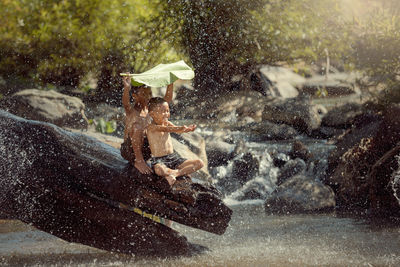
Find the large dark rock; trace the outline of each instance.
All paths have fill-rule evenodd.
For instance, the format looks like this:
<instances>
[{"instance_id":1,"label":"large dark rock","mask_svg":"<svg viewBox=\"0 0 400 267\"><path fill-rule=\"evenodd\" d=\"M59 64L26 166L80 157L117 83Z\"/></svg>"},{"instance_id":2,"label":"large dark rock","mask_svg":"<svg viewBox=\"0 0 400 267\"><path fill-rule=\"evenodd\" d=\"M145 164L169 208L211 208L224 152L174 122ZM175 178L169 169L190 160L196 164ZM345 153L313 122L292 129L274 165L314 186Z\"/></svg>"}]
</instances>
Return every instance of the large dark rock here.
<instances>
[{"instance_id":1,"label":"large dark rock","mask_svg":"<svg viewBox=\"0 0 400 267\"><path fill-rule=\"evenodd\" d=\"M336 147L330 154L328 160L328 166L326 178L326 182L334 188L335 188L338 183L332 178L332 174L335 170L338 165L339 165L340 159L345 153L355 145L359 143L364 138L371 138L376 135L379 128L382 123L382 119L378 116L362 116L359 121L359 122L354 124L352 128L347 130L343 135L336 139Z\"/></svg>"},{"instance_id":2,"label":"large dark rock","mask_svg":"<svg viewBox=\"0 0 400 267\"><path fill-rule=\"evenodd\" d=\"M264 184L261 180L255 179L253 179L244 185L243 188L231 195L232 198L241 201L255 199L265 199L266 196L269 188L266 187L265 182Z\"/></svg>"},{"instance_id":3,"label":"large dark rock","mask_svg":"<svg viewBox=\"0 0 400 267\"><path fill-rule=\"evenodd\" d=\"M258 158L253 154L248 152L237 156L234 158L230 164L232 164L231 168L231 174L222 178L218 180L217 187L221 189L225 194L229 194L243 187L246 183L252 179L258 174L260 165Z\"/></svg>"},{"instance_id":4,"label":"large dark rock","mask_svg":"<svg viewBox=\"0 0 400 267\"><path fill-rule=\"evenodd\" d=\"M230 144L221 140L211 140L206 143L206 148L207 156L209 164L210 167L214 167L218 166L225 165L233 158L233 153L235 148L235 144Z\"/></svg>"},{"instance_id":5,"label":"large dark rock","mask_svg":"<svg viewBox=\"0 0 400 267\"><path fill-rule=\"evenodd\" d=\"M283 67L265 65L260 67L259 71L265 88L265 90L269 90L269 94L274 97L290 98L297 97L299 94L298 90L294 87L301 87L306 80L305 78L295 73L291 70Z\"/></svg>"},{"instance_id":6,"label":"large dark rock","mask_svg":"<svg viewBox=\"0 0 400 267\"><path fill-rule=\"evenodd\" d=\"M339 128L348 128L352 126L356 117L364 113L364 110L362 105L358 103L347 103L345 104L334 108L327 112L323 118L321 124L325 126Z\"/></svg>"},{"instance_id":7,"label":"large dark rock","mask_svg":"<svg viewBox=\"0 0 400 267\"><path fill-rule=\"evenodd\" d=\"M254 141L258 141L258 142L262 141L273 140L285 140L292 139L299 135L298 131L292 127L286 124L279 123L275 123L268 121L263 121L261 122L254 122L234 128L234 129L242 132L248 135L249 140Z\"/></svg>"},{"instance_id":8,"label":"large dark rock","mask_svg":"<svg viewBox=\"0 0 400 267\"><path fill-rule=\"evenodd\" d=\"M330 158L326 181L335 191L339 207L347 210L363 212L370 208L374 214L379 214L381 208L383 212L388 207L393 207L394 203L393 194L388 188L391 176L396 169L396 155L391 154L400 141L400 109L400 105L395 105L387 107L383 114L382 119L372 122L356 131L357 135L344 136L344 145L338 146ZM337 148L342 148L339 152Z\"/></svg>"},{"instance_id":9,"label":"large dark rock","mask_svg":"<svg viewBox=\"0 0 400 267\"><path fill-rule=\"evenodd\" d=\"M257 157L253 154L249 152L246 152L242 157L234 159L233 163L232 174L232 178L239 181L242 185L246 183L248 181L255 177L255 176L259 171L260 163Z\"/></svg>"},{"instance_id":10,"label":"large dark rock","mask_svg":"<svg viewBox=\"0 0 400 267\"><path fill-rule=\"evenodd\" d=\"M195 247L176 231L128 209L118 206L137 208L147 213L167 218L180 223L218 234L223 234L231 217L231 210L223 204L218 191L213 187L192 182L187 178L179 181L171 189L166 180L154 175L142 175L120 156L119 150L82 134L68 132L52 124L26 120L0 110L0 211L70 242L76 242L106 250L138 254L175 255L189 254L196 251Z\"/></svg>"},{"instance_id":11,"label":"large dark rock","mask_svg":"<svg viewBox=\"0 0 400 267\"><path fill-rule=\"evenodd\" d=\"M389 151L373 165L369 174L368 180L370 184L369 188L370 208L370 215L389 216L400 216L400 143L398 143L396 147Z\"/></svg>"},{"instance_id":12,"label":"large dark rock","mask_svg":"<svg viewBox=\"0 0 400 267\"><path fill-rule=\"evenodd\" d=\"M335 196L331 188L325 185L321 182L312 178L307 177L299 173L276 188L266 200L265 205L265 209L267 213L278 214L301 213L312 213L329 211L334 209L335 205Z\"/></svg>"},{"instance_id":13,"label":"large dark rock","mask_svg":"<svg viewBox=\"0 0 400 267\"><path fill-rule=\"evenodd\" d=\"M283 99L278 99L268 103L264 107L263 113L262 117L263 121L271 121L277 123L283 123L292 126L298 130L305 133L309 134L320 126L321 121L321 117L320 110L319 106L312 104L310 98L304 97L297 97L299 98Z\"/></svg>"},{"instance_id":14,"label":"large dark rock","mask_svg":"<svg viewBox=\"0 0 400 267\"><path fill-rule=\"evenodd\" d=\"M312 156L312 155L307 147L300 141L297 140L293 142L291 150L288 155L293 159L299 158L306 162L308 162Z\"/></svg>"},{"instance_id":15,"label":"large dark rock","mask_svg":"<svg viewBox=\"0 0 400 267\"><path fill-rule=\"evenodd\" d=\"M276 184L279 186L280 185L293 176L301 173L305 171L307 166L303 159L297 158L293 159L295 160L289 160L279 171Z\"/></svg>"},{"instance_id":16,"label":"large dark rock","mask_svg":"<svg viewBox=\"0 0 400 267\"><path fill-rule=\"evenodd\" d=\"M360 94L360 90L356 84L356 79L358 78L358 74L353 72L354 73L347 73L341 72L343 73L329 73L328 77L325 75L315 75L304 82L302 88L302 92L307 94L314 95L321 89L325 90L328 96L336 96L356 94Z\"/></svg>"}]
</instances>

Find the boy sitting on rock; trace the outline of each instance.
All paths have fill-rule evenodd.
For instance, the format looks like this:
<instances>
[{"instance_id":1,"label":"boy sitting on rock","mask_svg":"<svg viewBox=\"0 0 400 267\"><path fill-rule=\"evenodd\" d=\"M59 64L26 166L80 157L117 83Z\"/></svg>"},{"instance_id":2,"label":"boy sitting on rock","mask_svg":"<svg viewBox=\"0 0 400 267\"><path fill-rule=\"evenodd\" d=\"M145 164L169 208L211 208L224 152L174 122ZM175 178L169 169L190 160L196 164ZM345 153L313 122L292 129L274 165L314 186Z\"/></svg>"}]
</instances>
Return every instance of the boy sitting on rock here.
<instances>
[{"instance_id":1,"label":"boy sitting on rock","mask_svg":"<svg viewBox=\"0 0 400 267\"><path fill-rule=\"evenodd\" d=\"M152 157L150 162L156 174L165 178L171 186L175 183L177 177L190 174L200 169L204 166L203 162L199 159L193 160L183 159L174 151L170 134L170 132L181 133L190 132L196 130L196 125L182 126L176 126L169 121L170 113L168 102L160 97L154 97L149 100L148 108L149 114L153 121L147 126L147 136L150 147Z\"/></svg>"}]
</instances>

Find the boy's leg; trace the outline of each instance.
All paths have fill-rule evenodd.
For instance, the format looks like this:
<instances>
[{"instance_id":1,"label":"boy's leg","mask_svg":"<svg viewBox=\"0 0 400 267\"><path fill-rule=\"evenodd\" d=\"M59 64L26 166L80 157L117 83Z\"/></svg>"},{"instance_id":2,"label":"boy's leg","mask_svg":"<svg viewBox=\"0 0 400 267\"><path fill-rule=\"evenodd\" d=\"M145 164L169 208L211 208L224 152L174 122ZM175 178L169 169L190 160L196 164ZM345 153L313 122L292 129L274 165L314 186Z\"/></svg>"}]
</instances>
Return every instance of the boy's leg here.
<instances>
[{"instance_id":1,"label":"boy's leg","mask_svg":"<svg viewBox=\"0 0 400 267\"><path fill-rule=\"evenodd\" d=\"M185 161L177 167L178 171L178 174L175 176L182 176L190 174L195 172L200 169L204 166L204 163L199 159L195 160L187 160Z\"/></svg>"},{"instance_id":2,"label":"boy's leg","mask_svg":"<svg viewBox=\"0 0 400 267\"><path fill-rule=\"evenodd\" d=\"M171 186L172 185L175 183L176 179L176 175L175 175L178 171L167 168L165 165L159 163L155 165L154 164L154 169L155 173L159 176L165 177L165 178Z\"/></svg>"}]
</instances>

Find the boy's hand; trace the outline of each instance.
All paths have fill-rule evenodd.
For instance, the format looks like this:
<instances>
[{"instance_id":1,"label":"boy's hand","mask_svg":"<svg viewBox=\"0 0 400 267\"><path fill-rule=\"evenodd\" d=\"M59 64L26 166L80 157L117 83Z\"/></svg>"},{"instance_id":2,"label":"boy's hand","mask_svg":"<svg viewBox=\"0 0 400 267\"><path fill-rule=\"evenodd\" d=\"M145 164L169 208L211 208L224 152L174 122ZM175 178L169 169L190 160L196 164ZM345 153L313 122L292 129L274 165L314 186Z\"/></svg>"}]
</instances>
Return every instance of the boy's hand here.
<instances>
[{"instance_id":1,"label":"boy's hand","mask_svg":"<svg viewBox=\"0 0 400 267\"><path fill-rule=\"evenodd\" d=\"M188 126L183 126L185 127L183 132L190 132L195 130L197 126L193 124L192 124Z\"/></svg>"},{"instance_id":2,"label":"boy's hand","mask_svg":"<svg viewBox=\"0 0 400 267\"><path fill-rule=\"evenodd\" d=\"M123 81L124 87L126 87L130 88L131 86L131 80L130 76L124 76L122 77ZM128 72L127 74L129 74Z\"/></svg>"}]
</instances>

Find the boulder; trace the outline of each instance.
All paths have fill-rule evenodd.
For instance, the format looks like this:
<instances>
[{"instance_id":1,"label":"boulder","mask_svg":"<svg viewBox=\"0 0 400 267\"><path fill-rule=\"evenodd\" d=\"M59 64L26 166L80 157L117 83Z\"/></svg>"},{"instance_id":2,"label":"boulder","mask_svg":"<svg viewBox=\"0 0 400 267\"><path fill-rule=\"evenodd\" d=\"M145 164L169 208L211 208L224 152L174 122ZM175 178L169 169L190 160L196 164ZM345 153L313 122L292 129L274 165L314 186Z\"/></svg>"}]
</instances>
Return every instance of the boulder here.
<instances>
[{"instance_id":1,"label":"boulder","mask_svg":"<svg viewBox=\"0 0 400 267\"><path fill-rule=\"evenodd\" d=\"M379 128L382 123L382 120L380 116L368 116L354 124L352 128L348 129L343 135L339 136L336 140L336 146L333 150L329 155L328 160L328 167L325 182L335 188L338 183L332 178L332 174L337 166L339 165L340 159L344 153L345 153L355 145L359 143L364 138L371 138L376 135Z\"/></svg>"},{"instance_id":2,"label":"boulder","mask_svg":"<svg viewBox=\"0 0 400 267\"><path fill-rule=\"evenodd\" d=\"M279 171L276 184L279 186L280 185L293 176L302 173L306 170L307 165L306 164L303 159L297 158L293 159L295 160L289 160Z\"/></svg>"},{"instance_id":3,"label":"boulder","mask_svg":"<svg viewBox=\"0 0 400 267\"><path fill-rule=\"evenodd\" d=\"M346 210L366 210L368 207L368 191L369 191L367 178L369 169L377 159L374 155L367 152L373 148L373 138L363 138L360 142L344 153L340 158L337 166L326 182L334 188L337 198L338 208Z\"/></svg>"},{"instance_id":4,"label":"boulder","mask_svg":"<svg viewBox=\"0 0 400 267\"><path fill-rule=\"evenodd\" d=\"M13 114L32 120L37 120L51 123L61 127L82 128L87 128L88 122L84 113L85 107L84 103L78 98L62 94L52 90L47 91L35 89L28 89L16 93L11 96L5 98L1 101L0 106L3 109L8 111Z\"/></svg>"},{"instance_id":5,"label":"boulder","mask_svg":"<svg viewBox=\"0 0 400 267\"><path fill-rule=\"evenodd\" d=\"M238 201L250 200L259 199L265 199L266 196L269 190L268 189L265 184L261 180L257 179L253 179L245 184L241 189L231 195L232 198Z\"/></svg>"},{"instance_id":6,"label":"boulder","mask_svg":"<svg viewBox=\"0 0 400 267\"><path fill-rule=\"evenodd\" d=\"M356 140L350 148L341 145L342 151L338 152L337 149L330 155L326 183L332 186L336 194L339 207L346 210L365 212L372 205L373 214L379 214L381 209L385 213L387 207L393 207L394 200L388 186L390 187L390 180L396 168L396 156L393 151L397 146L400 141L400 109L400 105L394 105L386 108L381 119L362 128L368 127L369 131L364 131L363 139L357 140L355 137L360 137L360 131L352 140ZM344 137L349 142L351 136ZM338 157L338 160L334 161L334 157ZM358 122L354 125L359 126ZM394 184L398 183L393 181Z\"/></svg>"},{"instance_id":7,"label":"boulder","mask_svg":"<svg viewBox=\"0 0 400 267\"><path fill-rule=\"evenodd\" d=\"M317 129L312 131L311 135L309 136L318 139L325 139L338 138L339 136L344 134L346 129L342 129L338 128L321 126Z\"/></svg>"},{"instance_id":8,"label":"boulder","mask_svg":"<svg viewBox=\"0 0 400 267\"><path fill-rule=\"evenodd\" d=\"M269 214L284 214L309 213L324 212L333 210L335 206L335 197L334 193L330 187L326 186L321 182L312 178L307 177L301 174L299 174L286 181L275 189L265 201L265 211Z\"/></svg>"},{"instance_id":9,"label":"boulder","mask_svg":"<svg viewBox=\"0 0 400 267\"><path fill-rule=\"evenodd\" d=\"M371 170L367 179L370 183L369 190L370 208L369 213L373 216L393 216L400 217L400 142L395 147L382 156L371 168Z\"/></svg>"},{"instance_id":10,"label":"boulder","mask_svg":"<svg viewBox=\"0 0 400 267\"><path fill-rule=\"evenodd\" d=\"M214 167L218 166L225 165L233 158L233 153L236 145L228 143L221 140L211 140L213 141L208 141L206 144L206 149L209 165L210 167Z\"/></svg>"},{"instance_id":11,"label":"boulder","mask_svg":"<svg viewBox=\"0 0 400 267\"><path fill-rule=\"evenodd\" d=\"M311 95L316 95L317 92L321 90L325 90L328 96L337 96L355 94L360 94L360 90L356 85L357 73L346 73L342 72L340 73L329 73L328 77L325 75L315 75L307 79L303 84L301 91L304 93Z\"/></svg>"},{"instance_id":12,"label":"boulder","mask_svg":"<svg viewBox=\"0 0 400 267\"><path fill-rule=\"evenodd\" d=\"M122 158L119 150L82 134L69 132L52 124L22 119L4 111L0 111L0 202L0 211L44 231L70 242L76 242L102 249L120 253L165 256L170 255L189 255L201 247L191 244L184 236L161 223L163 217L186 225L219 234L223 234L228 225L232 211L222 202L220 193L212 186L193 182L187 177L181 177L171 188L166 180L153 174L147 175L141 174Z\"/></svg>"},{"instance_id":13,"label":"boulder","mask_svg":"<svg viewBox=\"0 0 400 267\"><path fill-rule=\"evenodd\" d=\"M217 181L217 187L221 189L226 195L231 193L239 189L258 174L259 170L259 161L257 157L251 153L249 152L237 156L230 162L228 167L230 171L229 175L226 175Z\"/></svg>"},{"instance_id":14,"label":"boulder","mask_svg":"<svg viewBox=\"0 0 400 267\"><path fill-rule=\"evenodd\" d=\"M353 124L356 117L362 114L363 114L364 110L362 105L358 103L352 102L354 103L347 103L343 105L336 107L335 107L329 111L325 115L322 119L322 121L321 125L330 127L341 128L349 128Z\"/></svg>"},{"instance_id":15,"label":"boulder","mask_svg":"<svg viewBox=\"0 0 400 267\"><path fill-rule=\"evenodd\" d=\"M289 153L288 154L290 158L294 159L299 158L303 160L304 162L308 162L312 156L312 155L307 147L300 141L297 140L293 142L292 147Z\"/></svg>"},{"instance_id":16,"label":"boulder","mask_svg":"<svg viewBox=\"0 0 400 267\"><path fill-rule=\"evenodd\" d=\"M315 129L319 128L321 121L321 117L318 106L312 104L310 99L306 97L300 97L302 98L282 99L277 99L266 104L264 108L262 117L263 121L269 121L277 123L283 123L292 126L298 130L305 133L309 134Z\"/></svg>"},{"instance_id":17,"label":"boulder","mask_svg":"<svg viewBox=\"0 0 400 267\"><path fill-rule=\"evenodd\" d=\"M265 86L269 88L271 96L276 97L289 98L298 97L299 93L296 87L301 87L306 80L305 78L295 73L291 70L287 68L275 66L262 65L259 70L260 73Z\"/></svg>"},{"instance_id":18,"label":"boulder","mask_svg":"<svg viewBox=\"0 0 400 267\"><path fill-rule=\"evenodd\" d=\"M243 125L239 127L234 127L233 129L240 131L243 133L247 133L249 140L254 141L278 140L285 140L292 139L299 135L298 131L292 127L286 124L279 123L275 123L268 121L261 122L253 122L246 125Z\"/></svg>"},{"instance_id":19,"label":"boulder","mask_svg":"<svg viewBox=\"0 0 400 267\"><path fill-rule=\"evenodd\" d=\"M282 167L290 160L290 157L284 153L279 152L275 151L271 151L273 152L270 152L270 156L272 157L272 161L275 167L281 168Z\"/></svg>"}]
</instances>

